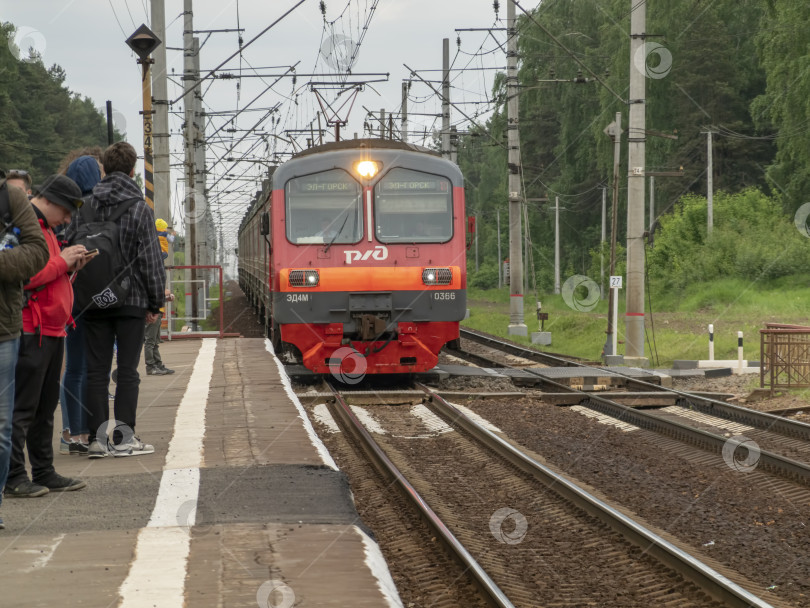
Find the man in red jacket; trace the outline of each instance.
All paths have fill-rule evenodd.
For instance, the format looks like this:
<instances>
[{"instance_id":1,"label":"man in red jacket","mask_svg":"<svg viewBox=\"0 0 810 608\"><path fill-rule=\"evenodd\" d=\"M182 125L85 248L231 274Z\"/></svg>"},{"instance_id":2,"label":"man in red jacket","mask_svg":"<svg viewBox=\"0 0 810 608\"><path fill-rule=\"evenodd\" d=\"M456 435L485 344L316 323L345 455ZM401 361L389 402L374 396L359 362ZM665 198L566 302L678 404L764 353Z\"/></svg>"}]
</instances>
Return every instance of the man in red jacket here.
<instances>
[{"instance_id":1,"label":"man in red jacket","mask_svg":"<svg viewBox=\"0 0 810 608\"><path fill-rule=\"evenodd\" d=\"M66 325L70 322L73 297L70 274L82 268L90 260L83 245L61 249L52 229L68 222L82 204L81 191L74 181L64 175L53 175L35 189L35 196L31 201L49 249L49 260L46 266L25 285L26 303L22 311L23 329L15 372L15 398L12 422L12 449L10 469L5 488L5 497L37 497L52 491L72 491L85 487L86 482L58 475L53 466L53 434L54 414L58 399ZM33 483L27 476L24 449L26 445L32 472Z\"/></svg>"}]
</instances>

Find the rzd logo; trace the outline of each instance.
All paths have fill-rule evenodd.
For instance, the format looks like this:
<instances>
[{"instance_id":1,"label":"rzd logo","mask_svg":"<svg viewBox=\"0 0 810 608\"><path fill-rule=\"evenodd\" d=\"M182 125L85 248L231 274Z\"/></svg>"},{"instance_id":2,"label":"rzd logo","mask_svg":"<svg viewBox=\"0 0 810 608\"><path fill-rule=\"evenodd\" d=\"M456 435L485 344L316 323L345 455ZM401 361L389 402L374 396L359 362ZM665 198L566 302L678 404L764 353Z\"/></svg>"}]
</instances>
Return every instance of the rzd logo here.
<instances>
[{"instance_id":1,"label":"rzd logo","mask_svg":"<svg viewBox=\"0 0 810 608\"><path fill-rule=\"evenodd\" d=\"M375 260L382 261L387 259L388 255L387 247L378 244L374 249L363 252L356 250L349 250L345 251L346 257L346 263L350 264L354 261L365 261L372 257Z\"/></svg>"}]
</instances>

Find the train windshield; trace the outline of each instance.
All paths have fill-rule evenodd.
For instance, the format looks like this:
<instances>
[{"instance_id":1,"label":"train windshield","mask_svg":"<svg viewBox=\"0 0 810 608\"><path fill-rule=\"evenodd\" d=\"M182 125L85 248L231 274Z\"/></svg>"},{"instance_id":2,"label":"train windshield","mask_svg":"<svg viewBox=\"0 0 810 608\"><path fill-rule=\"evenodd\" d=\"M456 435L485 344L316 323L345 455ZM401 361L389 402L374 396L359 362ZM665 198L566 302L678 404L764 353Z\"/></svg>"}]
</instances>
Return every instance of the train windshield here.
<instances>
[{"instance_id":1,"label":"train windshield","mask_svg":"<svg viewBox=\"0 0 810 608\"><path fill-rule=\"evenodd\" d=\"M362 187L346 171L335 169L288 180L285 188L286 208L286 230L289 241L296 244L307 244L354 243L362 239Z\"/></svg>"},{"instance_id":2,"label":"train windshield","mask_svg":"<svg viewBox=\"0 0 810 608\"><path fill-rule=\"evenodd\" d=\"M445 242L451 240L453 215L452 202L452 188L449 180L440 176L407 169L395 168L388 172L375 187L375 213L376 235L378 240L385 243L406 242Z\"/></svg>"}]
</instances>

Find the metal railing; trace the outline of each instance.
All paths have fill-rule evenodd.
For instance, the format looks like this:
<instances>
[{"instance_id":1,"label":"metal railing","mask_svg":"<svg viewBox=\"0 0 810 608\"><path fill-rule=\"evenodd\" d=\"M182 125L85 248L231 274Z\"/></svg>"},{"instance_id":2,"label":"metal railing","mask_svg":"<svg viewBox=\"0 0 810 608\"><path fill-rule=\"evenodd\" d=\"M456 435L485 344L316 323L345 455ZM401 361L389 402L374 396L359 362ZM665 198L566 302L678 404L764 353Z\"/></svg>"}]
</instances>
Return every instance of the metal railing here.
<instances>
[{"instance_id":1,"label":"metal railing","mask_svg":"<svg viewBox=\"0 0 810 608\"><path fill-rule=\"evenodd\" d=\"M167 266L167 287L175 296L175 302L166 302L165 311L166 328L165 337L169 340L184 338L215 337L224 337L224 319L223 315L224 291L222 266L199 265L197 266ZM179 284L183 289L177 290ZM211 303L218 302L216 307Z\"/></svg>"},{"instance_id":2,"label":"metal railing","mask_svg":"<svg viewBox=\"0 0 810 608\"><path fill-rule=\"evenodd\" d=\"M761 348L760 388L770 387L771 391L778 388L803 388L810 387L810 327L806 326L767 323L765 329L760 330Z\"/></svg>"}]
</instances>

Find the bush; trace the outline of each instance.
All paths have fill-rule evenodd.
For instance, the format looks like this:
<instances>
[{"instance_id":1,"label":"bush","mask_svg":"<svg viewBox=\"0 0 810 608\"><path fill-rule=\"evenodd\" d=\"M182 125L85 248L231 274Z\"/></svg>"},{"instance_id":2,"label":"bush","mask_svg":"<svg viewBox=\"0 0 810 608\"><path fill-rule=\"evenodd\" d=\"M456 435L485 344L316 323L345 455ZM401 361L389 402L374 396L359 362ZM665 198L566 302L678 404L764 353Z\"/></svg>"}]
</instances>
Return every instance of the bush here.
<instances>
[{"instance_id":1,"label":"bush","mask_svg":"<svg viewBox=\"0 0 810 608\"><path fill-rule=\"evenodd\" d=\"M492 264L485 264L480 266L478 272L472 271L468 268L468 286L479 289L492 289L498 287L498 269L496 265Z\"/></svg>"},{"instance_id":2,"label":"bush","mask_svg":"<svg viewBox=\"0 0 810 608\"><path fill-rule=\"evenodd\" d=\"M810 261L810 241L795 228L792 218L783 213L780 202L755 189L749 189L733 195L720 192L714 198L714 223L712 235L707 235L707 203L705 198L693 195L684 196L671 214L662 218L660 231L656 234L653 247L648 254L649 276L658 284L670 289L680 289L693 282L732 278L754 281L771 280L805 271Z\"/></svg>"}]
</instances>

